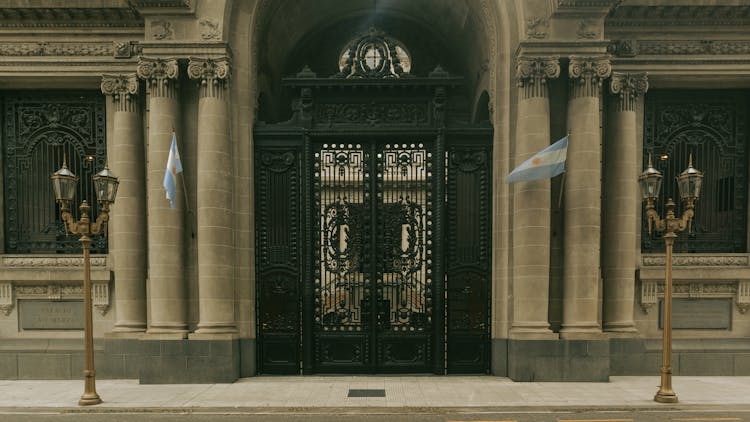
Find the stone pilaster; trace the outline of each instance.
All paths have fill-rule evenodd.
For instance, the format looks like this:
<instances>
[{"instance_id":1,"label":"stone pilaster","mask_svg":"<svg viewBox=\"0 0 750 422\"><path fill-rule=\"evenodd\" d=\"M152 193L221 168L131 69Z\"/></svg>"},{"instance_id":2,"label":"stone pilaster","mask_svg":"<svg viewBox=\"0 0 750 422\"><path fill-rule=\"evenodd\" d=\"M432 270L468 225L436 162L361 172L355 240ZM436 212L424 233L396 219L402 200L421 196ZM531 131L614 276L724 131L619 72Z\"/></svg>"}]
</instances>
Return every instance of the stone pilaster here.
<instances>
[{"instance_id":1,"label":"stone pilaster","mask_svg":"<svg viewBox=\"0 0 750 422\"><path fill-rule=\"evenodd\" d=\"M550 248L550 216L551 194L550 179L519 182L514 185L513 218L513 320L510 332L511 338L535 339L548 339L557 337L550 329L548 315ZM560 73L559 59L555 57L518 57L516 75L520 92L515 160L515 166L521 163L539 151L550 145L550 110L547 80L557 78Z\"/></svg>"},{"instance_id":2,"label":"stone pilaster","mask_svg":"<svg viewBox=\"0 0 750 422\"><path fill-rule=\"evenodd\" d=\"M609 90L613 93L612 106L607 123L607 142L604 147L605 160L604 173L604 181L606 188L603 204L604 218L603 266L604 290L603 323L605 331L627 333L636 331L633 318L637 241L637 214L640 210L641 204L636 181L640 171L638 155L636 125L636 104L649 88L646 73L630 74L613 72Z\"/></svg>"},{"instance_id":3,"label":"stone pilaster","mask_svg":"<svg viewBox=\"0 0 750 422\"><path fill-rule=\"evenodd\" d=\"M196 333L233 333L237 332L234 311L234 248L232 199L233 189L233 166L228 119L229 111L227 98L229 82L230 64L227 58L209 59L191 58L188 67L188 76L200 83L198 122L197 222L199 308L200 318Z\"/></svg>"},{"instance_id":4,"label":"stone pilaster","mask_svg":"<svg viewBox=\"0 0 750 422\"><path fill-rule=\"evenodd\" d=\"M561 337L572 339L595 339L601 335L601 325L599 321L600 249L601 207L601 165L602 155L601 144L600 99L603 80L610 76L611 70L609 57L585 57L571 56L569 67L570 88L568 109L569 145L567 155L567 166L564 190L564 256L563 279L563 316Z\"/></svg>"},{"instance_id":5,"label":"stone pilaster","mask_svg":"<svg viewBox=\"0 0 750 422\"><path fill-rule=\"evenodd\" d=\"M138 108L139 81L134 73L126 75L102 75L101 92L111 97L114 108L112 137L109 148L111 152L108 162L110 167L120 180L117 199L112 208L109 226L110 242L116 277L116 320L113 332L141 332L146 330L147 313L146 308L147 244L146 233L143 226L146 220L146 209L144 153L141 124Z\"/></svg>"},{"instance_id":6,"label":"stone pilaster","mask_svg":"<svg viewBox=\"0 0 750 422\"><path fill-rule=\"evenodd\" d=\"M185 203L181 177L177 177L177 189L175 208L170 208L170 203L165 197L163 181L173 130L180 127L180 105L178 95L178 77L179 67L176 59L144 58L138 64L137 73L140 78L145 79L149 95L147 171L148 243L150 313L148 333L155 334L175 333L183 337L187 331L184 263L184 215Z\"/></svg>"}]
</instances>

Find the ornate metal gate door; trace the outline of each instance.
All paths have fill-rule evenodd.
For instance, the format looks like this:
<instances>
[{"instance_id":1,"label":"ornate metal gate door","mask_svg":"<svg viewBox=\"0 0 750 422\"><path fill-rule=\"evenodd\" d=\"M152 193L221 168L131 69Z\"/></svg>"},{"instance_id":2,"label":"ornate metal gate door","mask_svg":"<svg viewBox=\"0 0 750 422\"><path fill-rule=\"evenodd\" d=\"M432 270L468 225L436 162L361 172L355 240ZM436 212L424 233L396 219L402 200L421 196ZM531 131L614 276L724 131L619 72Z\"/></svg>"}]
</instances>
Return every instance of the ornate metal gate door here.
<instances>
[{"instance_id":1,"label":"ornate metal gate door","mask_svg":"<svg viewBox=\"0 0 750 422\"><path fill-rule=\"evenodd\" d=\"M424 143L321 143L315 149L313 171L314 273L313 371L320 372L424 372L431 370L432 354L432 296L433 194L432 153Z\"/></svg>"}]
</instances>

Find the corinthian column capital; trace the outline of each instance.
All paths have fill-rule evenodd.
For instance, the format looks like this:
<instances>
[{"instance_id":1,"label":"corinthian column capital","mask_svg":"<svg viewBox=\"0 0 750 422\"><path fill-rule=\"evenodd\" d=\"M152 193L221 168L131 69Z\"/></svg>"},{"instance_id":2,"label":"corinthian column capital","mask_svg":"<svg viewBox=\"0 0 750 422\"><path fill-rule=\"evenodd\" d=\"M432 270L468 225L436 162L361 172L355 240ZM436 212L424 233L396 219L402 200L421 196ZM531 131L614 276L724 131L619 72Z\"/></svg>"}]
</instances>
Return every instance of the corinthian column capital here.
<instances>
[{"instance_id":1,"label":"corinthian column capital","mask_svg":"<svg viewBox=\"0 0 750 422\"><path fill-rule=\"evenodd\" d=\"M214 59L208 58L200 58L190 57L187 69L189 78L199 80L201 89L200 93L202 97L219 97L223 95L224 88L227 87L230 74L230 61L228 57L222 57Z\"/></svg>"},{"instance_id":2,"label":"corinthian column capital","mask_svg":"<svg viewBox=\"0 0 750 422\"><path fill-rule=\"evenodd\" d=\"M102 74L101 90L103 94L112 96L116 107L116 111L126 111L135 112L135 99L138 93L138 80L135 73L131 74L119 75Z\"/></svg>"},{"instance_id":3,"label":"corinthian column capital","mask_svg":"<svg viewBox=\"0 0 750 422\"><path fill-rule=\"evenodd\" d=\"M136 70L138 77L145 80L150 91L151 95L172 97L177 86L177 81L179 70L177 59L173 58L153 58L141 57Z\"/></svg>"},{"instance_id":4,"label":"corinthian column capital","mask_svg":"<svg viewBox=\"0 0 750 422\"><path fill-rule=\"evenodd\" d=\"M611 62L609 56L589 57L571 56L569 66L569 75L573 97L583 97L587 96L598 97L601 92L602 81L611 75Z\"/></svg>"},{"instance_id":5,"label":"corinthian column capital","mask_svg":"<svg viewBox=\"0 0 750 422\"><path fill-rule=\"evenodd\" d=\"M546 80L558 78L560 73L559 57L555 56L541 57L526 57L522 56L517 58L516 73L516 77L518 80L518 85L522 90L526 98L533 97L547 97Z\"/></svg>"},{"instance_id":6,"label":"corinthian column capital","mask_svg":"<svg viewBox=\"0 0 750 422\"><path fill-rule=\"evenodd\" d=\"M613 72L610 83L610 92L620 98L616 103L616 111L634 111L637 98L644 95L647 91L649 86L648 83L647 73L629 73Z\"/></svg>"}]
</instances>

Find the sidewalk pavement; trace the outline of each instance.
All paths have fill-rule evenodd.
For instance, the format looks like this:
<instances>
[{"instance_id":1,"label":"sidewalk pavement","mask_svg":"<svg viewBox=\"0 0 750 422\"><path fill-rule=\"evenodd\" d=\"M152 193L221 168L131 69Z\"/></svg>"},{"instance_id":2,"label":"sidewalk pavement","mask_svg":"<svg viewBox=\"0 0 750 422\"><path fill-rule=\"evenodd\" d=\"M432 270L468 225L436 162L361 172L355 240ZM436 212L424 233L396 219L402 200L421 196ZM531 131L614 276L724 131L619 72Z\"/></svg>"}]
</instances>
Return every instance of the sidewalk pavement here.
<instances>
[{"instance_id":1,"label":"sidewalk pavement","mask_svg":"<svg viewBox=\"0 0 750 422\"><path fill-rule=\"evenodd\" d=\"M615 409L684 409L715 408L750 409L750 377L674 377L673 386L680 400L679 404L660 404L652 401L660 381L658 376L640 377L611 377L609 383L514 382L506 378L487 376L261 376L241 379L231 384L140 385L137 380L98 380L97 390L103 401L101 405L87 407L93 411L111 411L115 409L148 409L166 411L177 411L191 409L225 409L342 408L451 408L534 409L602 408ZM26 409L77 408L78 400L83 391L83 380L49 381L6 381L0 381L0 408ZM348 397L349 389L385 389L385 397Z\"/></svg>"}]
</instances>

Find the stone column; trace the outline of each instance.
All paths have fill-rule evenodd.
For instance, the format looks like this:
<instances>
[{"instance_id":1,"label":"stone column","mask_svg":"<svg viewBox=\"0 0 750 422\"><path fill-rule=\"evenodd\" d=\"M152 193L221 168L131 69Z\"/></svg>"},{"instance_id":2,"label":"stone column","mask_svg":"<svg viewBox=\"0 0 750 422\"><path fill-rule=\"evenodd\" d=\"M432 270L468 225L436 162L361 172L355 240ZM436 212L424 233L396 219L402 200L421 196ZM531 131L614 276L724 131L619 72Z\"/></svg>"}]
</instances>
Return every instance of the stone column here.
<instances>
[{"instance_id":1,"label":"stone column","mask_svg":"<svg viewBox=\"0 0 750 422\"><path fill-rule=\"evenodd\" d=\"M177 177L175 208L170 208L170 202L166 199L163 182L173 131L180 126L180 105L178 97L178 64L176 59L142 58L137 68L138 76L146 80L149 96L147 167L148 247L150 307L150 317L148 333L155 334L175 333L182 337L187 334L184 262L184 193L181 178Z\"/></svg>"},{"instance_id":2,"label":"stone column","mask_svg":"<svg viewBox=\"0 0 750 422\"><path fill-rule=\"evenodd\" d=\"M564 251L563 284L563 316L561 337L571 339L587 339L598 338L601 334L598 309L600 270L601 190L601 162L602 156L601 141L600 102L602 82L610 75L611 67L609 57L583 57L571 56L569 67L570 88L568 110L568 126L570 132L564 193Z\"/></svg>"},{"instance_id":3,"label":"stone column","mask_svg":"<svg viewBox=\"0 0 750 422\"><path fill-rule=\"evenodd\" d=\"M145 169L141 122L138 110L138 80L135 74L126 75L103 75L101 90L104 94L112 97L114 107L113 126L108 163L114 174L118 176L120 182L116 201L112 208L109 232L111 243L111 255L114 261L116 292L115 300L116 318L113 332L141 332L146 330L146 280L147 256L146 231L143 226L146 218Z\"/></svg>"},{"instance_id":4,"label":"stone column","mask_svg":"<svg viewBox=\"0 0 750 422\"><path fill-rule=\"evenodd\" d=\"M550 329L548 314L550 251L550 216L551 194L550 179L514 183L513 220L513 320L510 332L510 338L539 339L558 338ZM559 59L555 57L518 57L516 77L520 89L516 143L515 165L519 164L538 152L550 145L550 112L547 79L557 78L560 73Z\"/></svg>"},{"instance_id":5,"label":"stone column","mask_svg":"<svg viewBox=\"0 0 750 422\"><path fill-rule=\"evenodd\" d=\"M228 86L229 76L229 60L225 58L211 59L191 58L188 67L189 78L199 80L200 86L198 120L198 138L197 216L198 278L200 319L196 333L233 333L237 332L234 311L234 250L232 197L233 193L233 162L229 132Z\"/></svg>"},{"instance_id":6,"label":"stone column","mask_svg":"<svg viewBox=\"0 0 750 422\"><path fill-rule=\"evenodd\" d=\"M603 205L604 213L603 252L604 304L603 315L605 331L627 333L637 331L634 325L633 316L636 262L637 258L637 213L642 208L636 181L640 171L637 143L636 122L636 101L644 95L648 88L646 73L630 74L613 72L610 87L611 92L614 96L607 122L607 142L604 148L605 157L604 178L606 188Z\"/></svg>"}]
</instances>

